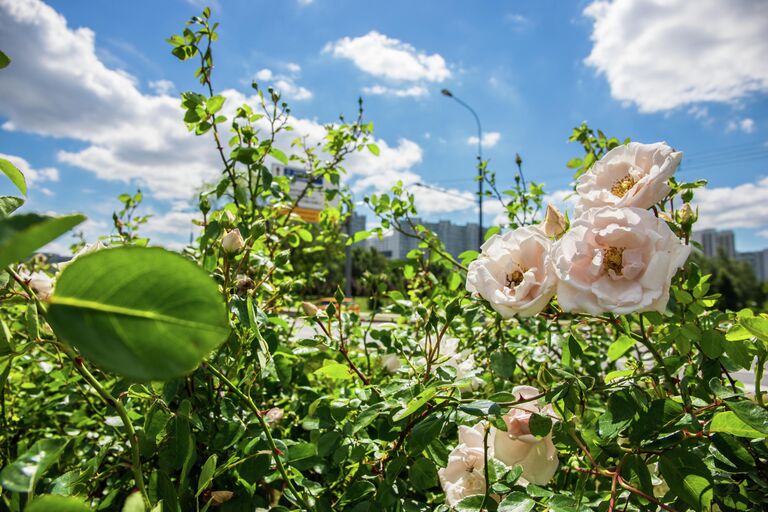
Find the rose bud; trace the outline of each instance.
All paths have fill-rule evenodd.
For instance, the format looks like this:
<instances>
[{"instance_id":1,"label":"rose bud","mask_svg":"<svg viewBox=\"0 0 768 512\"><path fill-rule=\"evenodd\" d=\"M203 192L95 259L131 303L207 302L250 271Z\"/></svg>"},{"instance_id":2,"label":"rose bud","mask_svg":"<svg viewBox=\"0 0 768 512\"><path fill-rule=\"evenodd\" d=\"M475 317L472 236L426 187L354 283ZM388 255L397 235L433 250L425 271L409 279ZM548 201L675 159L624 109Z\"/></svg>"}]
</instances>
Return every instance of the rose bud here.
<instances>
[{"instance_id":1,"label":"rose bud","mask_svg":"<svg viewBox=\"0 0 768 512\"><path fill-rule=\"evenodd\" d=\"M567 220L559 210L554 206L548 203L546 213L543 225L543 229L546 235L551 238L558 238L567 230L568 226Z\"/></svg>"},{"instance_id":2,"label":"rose bud","mask_svg":"<svg viewBox=\"0 0 768 512\"><path fill-rule=\"evenodd\" d=\"M239 253L244 247L244 241L240 233L239 229L235 229L227 232L222 239L221 245L223 249L226 253L233 254Z\"/></svg>"},{"instance_id":3,"label":"rose bud","mask_svg":"<svg viewBox=\"0 0 768 512\"><path fill-rule=\"evenodd\" d=\"M319 312L319 308L315 305L309 302L304 302L303 301L302 306L303 311L306 316L314 316Z\"/></svg>"}]
</instances>

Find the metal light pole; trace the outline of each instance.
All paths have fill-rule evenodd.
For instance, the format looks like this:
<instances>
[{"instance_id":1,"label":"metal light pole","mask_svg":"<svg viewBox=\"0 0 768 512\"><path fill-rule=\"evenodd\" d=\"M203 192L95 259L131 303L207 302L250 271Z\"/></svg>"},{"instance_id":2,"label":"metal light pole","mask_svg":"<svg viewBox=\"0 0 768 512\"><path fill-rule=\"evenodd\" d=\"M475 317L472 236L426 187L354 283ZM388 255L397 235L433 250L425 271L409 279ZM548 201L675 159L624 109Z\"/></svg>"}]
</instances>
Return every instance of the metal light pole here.
<instances>
[{"instance_id":1,"label":"metal light pole","mask_svg":"<svg viewBox=\"0 0 768 512\"><path fill-rule=\"evenodd\" d=\"M441 93L445 96L454 100L468 110L473 116L477 124L478 136L477 162L478 178L478 204L479 210L478 221L479 225L478 238L478 247L482 246L483 242L483 185L482 156L482 129L480 120L475 110L466 103L457 97L447 89L442 89Z\"/></svg>"}]
</instances>

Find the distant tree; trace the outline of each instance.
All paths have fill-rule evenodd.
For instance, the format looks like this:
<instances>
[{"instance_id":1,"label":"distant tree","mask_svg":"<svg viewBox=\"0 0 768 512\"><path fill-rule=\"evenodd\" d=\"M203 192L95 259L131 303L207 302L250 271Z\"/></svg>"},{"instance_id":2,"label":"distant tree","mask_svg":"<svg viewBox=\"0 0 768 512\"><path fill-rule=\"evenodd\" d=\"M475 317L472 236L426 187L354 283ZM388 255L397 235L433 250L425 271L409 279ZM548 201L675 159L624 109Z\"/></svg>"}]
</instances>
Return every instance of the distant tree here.
<instances>
[{"instance_id":1,"label":"distant tree","mask_svg":"<svg viewBox=\"0 0 768 512\"><path fill-rule=\"evenodd\" d=\"M722 253L715 257L707 257L699 253L694 253L691 259L698 264L704 274L712 274L710 292L722 294L718 306L733 310L739 310L747 307L763 309L767 300L766 289L757 279L750 265L746 262L733 259Z\"/></svg>"}]
</instances>

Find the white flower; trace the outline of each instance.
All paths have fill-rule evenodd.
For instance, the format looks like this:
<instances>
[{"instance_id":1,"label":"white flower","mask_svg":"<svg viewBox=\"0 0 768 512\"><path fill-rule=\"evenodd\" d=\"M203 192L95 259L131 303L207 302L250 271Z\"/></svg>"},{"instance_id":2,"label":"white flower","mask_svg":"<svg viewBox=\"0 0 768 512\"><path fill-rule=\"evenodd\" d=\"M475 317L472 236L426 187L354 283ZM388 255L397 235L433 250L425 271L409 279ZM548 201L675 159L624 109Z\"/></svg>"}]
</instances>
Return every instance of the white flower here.
<instances>
[{"instance_id":1,"label":"white flower","mask_svg":"<svg viewBox=\"0 0 768 512\"><path fill-rule=\"evenodd\" d=\"M88 254L96 252L103 249L108 247L99 240L95 242L90 244L86 244L82 247L74 254L70 260L60 263L57 266L59 271L63 270L79 258Z\"/></svg>"},{"instance_id":2,"label":"white flower","mask_svg":"<svg viewBox=\"0 0 768 512\"><path fill-rule=\"evenodd\" d=\"M477 366L475 358L470 349L458 351L459 340L445 335L440 342L440 358L447 357L449 358L439 365L455 368L457 381L466 381L466 384L460 389L463 391L476 390L485 383L478 375L482 371Z\"/></svg>"},{"instance_id":3,"label":"white flower","mask_svg":"<svg viewBox=\"0 0 768 512\"><path fill-rule=\"evenodd\" d=\"M663 142L652 144L632 143L613 148L578 179L576 190L579 195L579 202L576 208L577 215L590 208L605 206L649 208L663 199L670 190L667 180L673 175L683 156L682 152L678 152Z\"/></svg>"},{"instance_id":4,"label":"white flower","mask_svg":"<svg viewBox=\"0 0 768 512\"><path fill-rule=\"evenodd\" d=\"M545 308L555 292L556 280L551 264L550 253L552 242L538 226L527 226L499 235L495 235L483 244L480 256L469 265L466 287L468 291L475 293L486 299L495 310L505 317L535 315Z\"/></svg>"},{"instance_id":5,"label":"white flower","mask_svg":"<svg viewBox=\"0 0 768 512\"><path fill-rule=\"evenodd\" d=\"M244 247L244 241L238 228L230 231L227 231L223 238L221 243L223 250L227 253L231 254L235 254L241 251Z\"/></svg>"},{"instance_id":6,"label":"white flower","mask_svg":"<svg viewBox=\"0 0 768 512\"><path fill-rule=\"evenodd\" d=\"M54 283L53 279L45 273L40 271L36 271L30 274L21 276L27 284L35 293L40 300L47 300L53 291Z\"/></svg>"},{"instance_id":7,"label":"white flower","mask_svg":"<svg viewBox=\"0 0 768 512\"><path fill-rule=\"evenodd\" d=\"M269 409L265 415L267 421L271 423L275 423L281 421L284 416L284 412L281 408L274 407Z\"/></svg>"},{"instance_id":8,"label":"white flower","mask_svg":"<svg viewBox=\"0 0 768 512\"><path fill-rule=\"evenodd\" d=\"M542 229L547 236L551 238L558 238L568 229L568 223L566 219L560 211L554 206L548 203L544 221L542 224Z\"/></svg>"},{"instance_id":9,"label":"white flower","mask_svg":"<svg viewBox=\"0 0 768 512\"><path fill-rule=\"evenodd\" d=\"M596 314L611 312L619 314L647 311L664 311L669 297L669 288L672 277L685 262L690 252L690 246L685 245L677 238L664 221L655 217L650 211L639 208L603 208L589 210L572 224L571 229L556 243L553 260L559 281L557 287L558 301L563 310Z\"/></svg>"},{"instance_id":10,"label":"white flower","mask_svg":"<svg viewBox=\"0 0 768 512\"><path fill-rule=\"evenodd\" d=\"M381 356L380 361L383 368L389 373L395 373L401 368L402 364L399 358L396 354L385 354Z\"/></svg>"},{"instance_id":11,"label":"white flower","mask_svg":"<svg viewBox=\"0 0 768 512\"><path fill-rule=\"evenodd\" d=\"M519 464L522 468L521 482L543 485L549 482L554 475L558 467L557 451L552 441L551 432L542 438L537 437L531 433L529 426L529 420L533 412L556 419L551 405L540 407L535 400L514 406L503 418L508 428L506 432L493 428L491 432L493 437L494 457L512 468ZM528 399L540 394L538 389L528 386L516 386L512 392L517 398Z\"/></svg>"},{"instance_id":12,"label":"white flower","mask_svg":"<svg viewBox=\"0 0 768 512\"><path fill-rule=\"evenodd\" d=\"M439 470L438 474L441 485L446 495L446 503L450 506L454 506L465 497L484 494L486 490L486 482L484 474L485 449L484 445L485 430L483 424L479 423L473 427L459 426L459 443L448 456L448 463L446 467ZM492 456L492 446L489 438L488 457Z\"/></svg>"}]
</instances>

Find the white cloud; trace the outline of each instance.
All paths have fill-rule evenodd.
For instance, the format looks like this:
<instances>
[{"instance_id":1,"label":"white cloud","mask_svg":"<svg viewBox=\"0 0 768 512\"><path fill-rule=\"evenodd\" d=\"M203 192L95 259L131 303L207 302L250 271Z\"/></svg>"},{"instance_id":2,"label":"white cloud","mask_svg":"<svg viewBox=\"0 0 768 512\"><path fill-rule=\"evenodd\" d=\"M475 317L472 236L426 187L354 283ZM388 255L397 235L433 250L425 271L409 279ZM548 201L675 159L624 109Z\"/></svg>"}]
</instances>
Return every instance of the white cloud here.
<instances>
[{"instance_id":1,"label":"white cloud","mask_svg":"<svg viewBox=\"0 0 768 512\"><path fill-rule=\"evenodd\" d=\"M314 3L315 0L297 0L298 4L301 6L307 6Z\"/></svg>"},{"instance_id":2,"label":"white cloud","mask_svg":"<svg viewBox=\"0 0 768 512\"><path fill-rule=\"evenodd\" d=\"M172 81L163 79L159 80L153 81L148 82L150 89L158 95L168 95L175 91L175 86Z\"/></svg>"},{"instance_id":3,"label":"white cloud","mask_svg":"<svg viewBox=\"0 0 768 512\"><path fill-rule=\"evenodd\" d=\"M497 145L501 138L501 134L498 132L485 132L482 136L482 146L486 148L491 148ZM467 139L467 143L471 145L477 145L478 141L479 140L477 136L472 136Z\"/></svg>"},{"instance_id":4,"label":"white cloud","mask_svg":"<svg viewBox=\"0 0 768 512\"><path fill-rule=\"evenodd\" d=\"M415 85L403 88L389 87L377 84L377 85L362 88L364 93L374 95L386 95L398 97L420 97L428 94L428 89L421 85Z\"/></svg>"},{"instance_id":5,"label":"white cloud","mask_svg":"<svg viewBox=\"0 0 768 512\"><path fill-rule=\"evenodd\" d=\"M592 38L593 48L585 62L607 77L613 97L624 102L636 104L642 112L662 111L697 102L732 102L756 92L768 92L768 2L757 0L665 0L597 0L584 9L585 15L594 19Z\"/></svg>"},{"instance_id":6,"label":"white cloud","mask_svg":"<svg viewBox=\"0 0 768 512\"><path fill-rule=\"evenodd\" d=\"M723 187L705 188L696 192L694 201L699 211L699 219L696 225L697 229L712 228L724 229L735 228L764 228L768 223L768 176L754 182L744 183L731 187Z\"/></svg>"},{"instance_id":7,"label":"white cloud","mask_svg":"<svg viewBox=\"0 0 768 512\"><path fill-rule=\"evenodd\" d=\"M66 19L47 5L37 0L23 2L0 0L0 17L3 21L0 37L0 48L15 48L13 65L4 70L0 86L0 114L6 121L2 129L78 141L78 149L61 150L56 154L59 161L90 171L99 179L122 182L132 187L139 186L155 199L170 201L190 198L203 182L215 180L221 173L221 166L210 136L197 137L189 133L183 123L180 101L165 94L171 84L156 81L154 88L157 94L143 94L138 88L138 81L126 72L108 67L99 59L95 46L95 35L89 28L68 28ZM392 146L382 139L374 139L382 151L378 158L365 152L354 153L345 164L350 184L358 191L383 191L399 180L415 182L421 179L412 168L422 160L421 146L404 138ZM296 136L306 136L309 144L321 142L325 135L323 122L293 117L290 122L295 131L282 133L276 143L287 150ZM245 102L256 105L258 100L231 89L218 92L228 98L223 113L229 116L235 106ZM290 63L280 67L288 73L299 73L300 67ZM59 174L47 169L38 173L50 180ZM307 94L298 89L295 94ZM170 221L172 217L158 217Z\"/></svg>"},{"instance_id":8,"label":"white cloud","mask_svg":"<svg viewBox=\"0 0 768 512\"><path fill-rule=\"evenodd\" d=\"M254 76L257 81L269 83L287 99L298 101L307 100L313 98L313 93L308 89L297 84L296 81L301 68L297 64L291 63L285 64L288 74L275 74L270 68L265 68L258 71Z\"/></svg>"},{"instance_id":9,"label":"white cloud","mask_svg":"<svg viewBox=\"0 0 768 512\"><path fill-rule=\"evenodd\" d=\"M745 118L740 120L730 120L726 126L726 131L730 132L738 130L748 134L754 132L755 128L755 123L753 119L749 118Z\"/></svg>"},{"instance_id":10,"label":"white cloud","mask_svg":"<svg viewBox=\"0 0 768 512\"><path fill-rule=\"evenodd\" d=\"M19 156L0 153L0 158L7 160L20 170L24 176L28 185L33 185L44 182L58 182L60 177L58 169L53 167L46 167L38 169L32 167L32 165L25 159Z\"/></svg>"},{"instance_id":11,"label":"white cloud","mask_svg":"<svg viewBox=\"0 0 768 512\"><path fill-rule=\"evenodd\" d=\"M764 238L768 238L768 230L764 230L757 232L757 235Z\"/></svg>"},{"instance_id":12,"label":"white cloud","mask_svg":"<svg viewBox=\"0 0 768 512\"><path fill-rule=\"evenodd\" d=\"M398 81L418 81L441 82L450 77L451 73L444 58L436 53L430 55L415 49L412 45L390 37L375 31L371 31L366 35L354 38L345 37L333 43L329 43L325 46L323 51L336 57L350 60L361 70L373 76Z\"/></svg>"}]
</instances>

